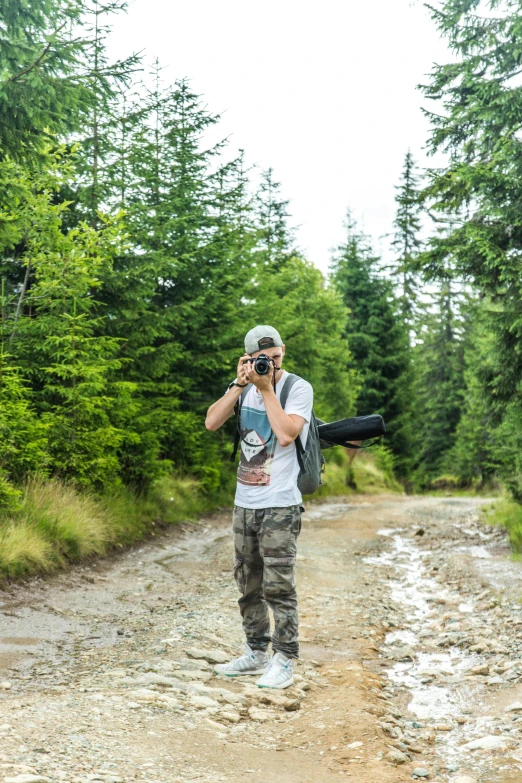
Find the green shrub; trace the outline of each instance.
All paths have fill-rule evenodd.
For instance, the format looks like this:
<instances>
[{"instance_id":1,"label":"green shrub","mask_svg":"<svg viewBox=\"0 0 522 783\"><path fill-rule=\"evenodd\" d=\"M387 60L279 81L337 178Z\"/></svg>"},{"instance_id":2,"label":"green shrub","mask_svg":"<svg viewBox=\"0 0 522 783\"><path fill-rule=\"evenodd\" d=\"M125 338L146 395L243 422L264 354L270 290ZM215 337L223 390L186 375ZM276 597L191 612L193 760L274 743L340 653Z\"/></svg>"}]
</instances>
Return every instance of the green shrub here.
<instances>
[{"instance_id":1,"label":"green shrub","mask_svg":"<svg viewBox=\"0 0 522 783\"><path fill-rule=\"evenodd\" d=\"M522 505L511 499L504 498L487 507L484 516L485 520L491 524L504 526L508 532L512 548L517 553L522 553Z\"/></svg>"}]
</instances>

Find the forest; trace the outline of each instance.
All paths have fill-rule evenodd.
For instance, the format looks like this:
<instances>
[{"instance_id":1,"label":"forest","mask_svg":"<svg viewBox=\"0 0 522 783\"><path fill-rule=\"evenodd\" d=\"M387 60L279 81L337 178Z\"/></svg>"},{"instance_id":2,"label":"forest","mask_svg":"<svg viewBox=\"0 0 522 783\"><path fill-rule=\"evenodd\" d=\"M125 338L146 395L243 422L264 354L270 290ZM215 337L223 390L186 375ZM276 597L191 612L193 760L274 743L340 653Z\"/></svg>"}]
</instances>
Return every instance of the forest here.
<instances>
[{"instance_id":1,"label":"forest","mask_svg":"<svg viewBox=\"0 0 522 783\"><path fill-rule=\"evenodd\" d=\"M204 413L232 380L245 332L255 323L272 323L286 339L289 368L314 385L316 414L325 420L381 412L389 432L374 457L390 487L412 492L437 491L507 492L510 519L522 520L522 153L522 0L446 0L428 8L453 57L451 62L435 66L420 95L431 126L428 148L445 159L444 167L421 170L408 150L397 186L391 251L381 258L348 210L344 242L334 250L327 276L298 248L289 205L271 168L260 173L248 164L246 152L232 153L226 140L214 142L220 119L184 78L169 84L159 61L149 68L143 54L112 62L107 48L110 26L127 5L117 0L0 0L0 307L0 573L11 576L121 546L160 525L230 503L235 470L229 459L233 427L217 434L204 430ZM353 469L343 451L329 454L325 492L354 488Z\"/></svg>"}]
</instances>

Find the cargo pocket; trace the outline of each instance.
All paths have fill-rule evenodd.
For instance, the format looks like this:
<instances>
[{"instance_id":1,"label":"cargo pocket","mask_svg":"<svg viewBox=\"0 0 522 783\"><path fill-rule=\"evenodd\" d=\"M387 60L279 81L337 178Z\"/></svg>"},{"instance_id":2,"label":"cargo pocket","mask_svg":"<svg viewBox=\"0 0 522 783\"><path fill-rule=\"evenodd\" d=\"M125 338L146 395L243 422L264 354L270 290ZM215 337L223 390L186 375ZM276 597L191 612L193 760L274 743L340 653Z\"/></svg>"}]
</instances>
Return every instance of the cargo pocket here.
<instances>
[{"instance_id":1,"label":"cargo pocket","mask_svg":"<svg viewBox=\"0 0 522 783\"><path fill-rule=\"evenodd\" d=\"M276 556L264 556L264 563L263 586L265 596L269 598L287 594L295 591L295 555L286 555Z\"/></svg>"},{"instance_id":2,"label":"cargo pocket","mask_svg":"<svg viewBox=\"0 0 522 783\"><path fill-rule=\"evenodd\" d=\"M239 591L243 596L245 593L246 586L245 582L244 567L244 562L242 558L236 557L234 559L234 567L233 565L234 577Z\"/></svg>"}]
</instances>

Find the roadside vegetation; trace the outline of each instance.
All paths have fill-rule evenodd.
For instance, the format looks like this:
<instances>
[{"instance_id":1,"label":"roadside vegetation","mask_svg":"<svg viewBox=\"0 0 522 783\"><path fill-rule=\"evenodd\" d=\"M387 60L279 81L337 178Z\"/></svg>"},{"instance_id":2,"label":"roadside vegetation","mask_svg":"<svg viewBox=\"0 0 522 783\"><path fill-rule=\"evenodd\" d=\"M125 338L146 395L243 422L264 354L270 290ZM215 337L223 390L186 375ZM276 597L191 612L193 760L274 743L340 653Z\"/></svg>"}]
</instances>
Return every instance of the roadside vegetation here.
<instances>
[{"instance_id":1,"label":"roadside vegetation","mask_svg":"<svg viewBox=\"0 0 522 783\"><path fill-rule=\"evenodd\" d=\"M487 507L483 512L485 521L495 525L499 525L505 527L508 532L511 545L513 550L516 555L522 555L522 506L509 497L504 496Z\"/></svg>"}]
</instances>

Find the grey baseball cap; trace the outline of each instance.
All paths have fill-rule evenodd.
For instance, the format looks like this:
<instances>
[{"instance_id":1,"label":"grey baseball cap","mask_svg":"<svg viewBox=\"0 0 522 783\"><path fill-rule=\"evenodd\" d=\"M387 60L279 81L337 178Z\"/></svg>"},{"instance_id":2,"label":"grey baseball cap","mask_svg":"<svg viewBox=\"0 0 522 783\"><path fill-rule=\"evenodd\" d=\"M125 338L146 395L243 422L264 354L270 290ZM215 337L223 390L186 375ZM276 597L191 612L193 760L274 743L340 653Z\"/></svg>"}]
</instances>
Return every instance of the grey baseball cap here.
<instances>
[{"instance_id":1,"label":"grey baseball cap","mask_svg":"<svg viewBox=\"0 0 522 783\"><path fill-rule=\"evenodd\" d=\"M250 330L245 337L245 353L252 354L267 348L278 347L283 346L283 342L279 333L275 328L267 325L259 325Z\"/></svg>"}]
</instances>

